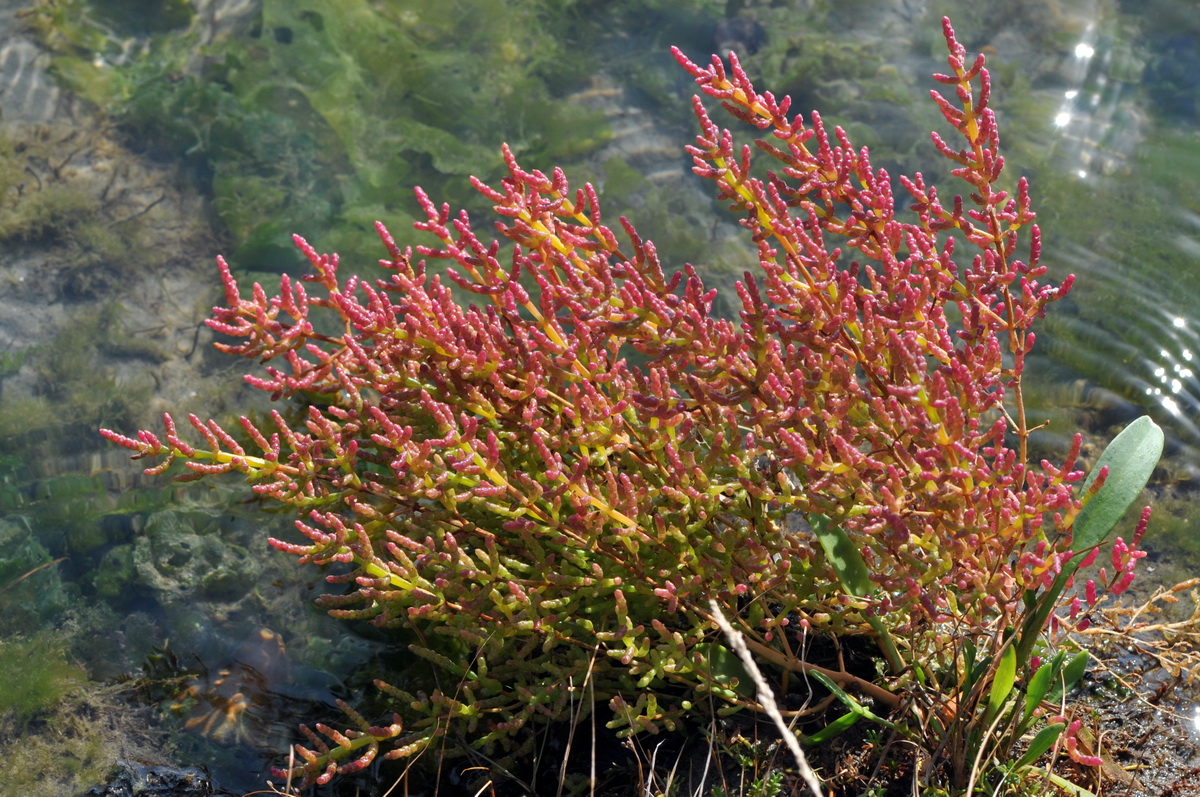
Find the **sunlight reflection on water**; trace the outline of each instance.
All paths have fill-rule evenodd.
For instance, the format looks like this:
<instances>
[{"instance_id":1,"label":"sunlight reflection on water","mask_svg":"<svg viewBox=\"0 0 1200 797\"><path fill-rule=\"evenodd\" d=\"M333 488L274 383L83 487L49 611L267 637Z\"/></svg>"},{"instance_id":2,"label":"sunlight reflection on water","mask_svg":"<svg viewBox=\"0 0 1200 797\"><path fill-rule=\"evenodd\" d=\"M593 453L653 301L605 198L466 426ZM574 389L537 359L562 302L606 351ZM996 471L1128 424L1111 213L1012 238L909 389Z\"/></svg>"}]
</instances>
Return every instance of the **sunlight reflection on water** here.
<instances>
[{"instance_id":1,"label":"sunlight reflection on water","mask_svg":"<svg viewBox=\"0 0 1200 797\"><path fill-rule=\"evenodd\" d=\"M1086 28L1061 71L1064 80L1059 108L1053 115L1053 125L1059 137L1058 154L1071 162L1063 164L1064 171L1086 180L1098 174L1111 174L1124 168L1129 156L1144 137L1149 118L1134 98L1145 69L1145 60L1126 42L1105 31L1093 20Z\"/></svg>"},{"instance_id":2,"label":"sunlight reflection on water","mask_svg":"<svg viewBox=\"0 0 1200 797\"><path fill-rule=\"evenodd\" d=\"M1194 209L1195 197L1181 195L1177 175L1187 173L1191 149L1166 134L1181 135L1195 120L1152 119L1152 111L1171 113L1171 109L1149 103L1168 57L1152 46L1153 35L1134 31L1128 21L1105 15L1096 7L1058 70L1059 86L1049 90L1058 104L1049 117L1055 139L1049 147L1060 175L1049 179L1077 181L1076 187L1054 196L1070 198L1083 207L1069 209L1059 227L1049 222L1048 254L1052 275L1076 274L1079 282L1070 300L1049 312L1039 344L1040 354L1056 362L1053 378L1083 377L1089 388L1110 393L1143 408L1165 426L1177 444L1170 453L1193 469L1200 461L1200 385L1195 358L1200 355L1200 293L1194 274L1200 271L1200 217ZM1149 15L1141 23L1149 27L1165 24Z\"/></svg>"},{"instance_id":3,"label":"sunlight reflection on water","mask_svg":"<svg viewBox=\"0 0 1200 797\"><path fill-rule=\"evenodd\" d=\"M1177 293L1165 296L1161 285L1150 283L1142 276L1131 273L1129 258L1115 252L1110 258L1075 242L1057 253L1066 264L1064 270L1076 274L1087 297L1098 298L1099 302L1081 301L1082 309L1075 313L1057 308L1049 314L1045 326L1050 334L1038 341L1044 352L1065 364L1085 378L1144 407L1167 425L1193 458L1200 449L1200 381L1197 377L1196 357L1200 349L1200 327L1189 295ZM1091 305L1099 303L1104 310L1098 314Z\"/></svg>"}]
</instances>

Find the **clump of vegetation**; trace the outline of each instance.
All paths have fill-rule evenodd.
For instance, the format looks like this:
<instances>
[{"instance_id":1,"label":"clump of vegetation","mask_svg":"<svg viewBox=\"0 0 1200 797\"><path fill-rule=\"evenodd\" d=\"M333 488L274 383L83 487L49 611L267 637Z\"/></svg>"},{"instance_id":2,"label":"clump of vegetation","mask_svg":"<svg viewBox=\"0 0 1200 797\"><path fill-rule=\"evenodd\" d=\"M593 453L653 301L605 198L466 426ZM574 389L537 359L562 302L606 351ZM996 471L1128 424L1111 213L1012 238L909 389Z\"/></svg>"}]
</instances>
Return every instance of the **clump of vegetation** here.
<instances>
[{"instance_id":1,"label":"clump of vegetation","mask_svg":"<svg viewBox=\"0 0 1200 797\"><path fill-rule=\"evenodd\" d=\"M157 755L147 739L146 717L124 704L87 681L84 671L74 663L67 649L69 633L55 628L26 637L8 636L0 640L0 779L8 792L38 794L80 794L102 782L120 755L141 756Z\"/></svg>"},{"instance_id":2,"label":"clump of vegetation","mask_svg":"<svg viewBox=\"0 0 1200 797\"><path fill-rule=\"evenodd\" d=\"M1129 586L1148 512L1128 540L1110 533L1142 489L1162 449L1162 432L1146 418L1129 425L1086 478L1075 466L1080 439L1065 462L1030 464L1022 377L1036 321L1072 284L1047 282L1026 181L1002 191L1003 162L983 57L969 62L947 19L948 70L932 98L955 134L932 140L968 193L946 203L920 173L894 183L844 131L791 112L791 100L756 90L734 56L702 67L675 53L702 91L758 134L757 154L694 102L701 133L688 151L757 245L759 267L738 283L739 322L713 317L711 292L691 265L668 274L654 245L621 218L621 235L603 224L595 188L571 189L563 172L525 171L507 146L501 183L471 182L494 206L510 250L477 237L468 217L417 192L429 244L403 249L380 224L390 277L373 282L339 275L339 260L296 238L314 273L269 295L257 283L247 295L221 259L226 296L209 326L233 339L221 349L269 364L247 381L275 397L297 396L309 403L304 423L241 421L241 441L215 421L189 420L203 444L185 441L168 414L165 435L102 433L143 457L163 457L150 474L184 461L184 480L237 471L262 495L293 509L301 537L270 542L305 563L327 567L336 591L321 600L332 615L414 634L413 653L434 665L439 687L425 692L377 680L392 717L376 725L345 704L353 728L307 727L292 776L306 785L437 746L481 753L498 772L534 750L539 725L589 722L603 710L607 727L627 736L676 730L692 718L762 710L767 698L745 676L761 668L771 691L799 698L792 712L806 743L817 748L859 721L903 743L890 775L932 793L1001 789L1024 781L1053 746L1084 767L1101 761L1076 740L1081 721L1062 708L1062 693L1081 673L1087 659L1056 647L1054 631L1086 625L1083 609ZM865 661L812 653L819 644L866 648ZM1103 547L1110 563L1093 581L1072 579ZM732 655L738 637L753 656L747 668ZM908 194L908 220L896 215L896 190ZM445 281L419 257L448 263ZM828 774L830 788L862 789ZM461 303L450 283L480 304Z\"/></svg>"},{"instance_id":3,"label":"clump of vegetation","mask_svg":"<svg viewBox=\"0 0 1200 797\"><path fill-rule=\"evenodd\" d=\"M0 137L0 240L21 241L61 241L70 239L94 221L101 205L100 199L62 177L61 169L69 159L71 146L62 146L63 132L47 128L26 128L24 136L10 134Z\"/></svg>"},{"instance_id":4,"label":"clump of vegetation","mask_svg":"<svg viewBox=\"0 0 1200 797\"><path fill-rule=\"evenodd\" d=\"M4 673L0 681L0 704L9 724L23 725L40 712L49 710L66 697L82 683L84 676L83 671L66 661L64 648L55 642L53 635L42 634L29 639L12 638L0 640L0 672Z\"/></svg>"},{"instance_id":5,"label":"clump of vegetation","mask_svg":"<svg viewBox=\"0 0 1200 797\"><path fill-rule=\"evenodd\" d=\"M86 301L112 291L118 285L131 282L140 273L161 266L170 256L170 247L153 237L169 227L176 236L194 235L199 220L177 214L178 195L171 185L140 164L132 163L128 153L113 145L103 131L55 124L12 123L0 135L0 240L10 247L53 249L54 293L41 296ZM3 278L8 290L28 289L32 283L15 268Z\"/></svg>"}]
</instances>

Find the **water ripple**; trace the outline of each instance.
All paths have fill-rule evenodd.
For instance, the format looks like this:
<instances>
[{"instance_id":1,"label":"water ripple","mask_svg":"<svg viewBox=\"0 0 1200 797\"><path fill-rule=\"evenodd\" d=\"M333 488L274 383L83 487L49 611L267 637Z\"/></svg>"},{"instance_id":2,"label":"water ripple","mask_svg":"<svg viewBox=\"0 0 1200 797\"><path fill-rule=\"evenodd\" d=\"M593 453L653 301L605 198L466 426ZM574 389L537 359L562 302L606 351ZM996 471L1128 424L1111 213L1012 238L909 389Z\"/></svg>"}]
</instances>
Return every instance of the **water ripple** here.
<instances>
[{"instance_id":1,"label":"water ripple","mask_svg":"<svg viewBox=\"0 0 1200 797\"><path fill-rule=\"evenodd\" d=\"M36 122L50 121L56 114L60 93L47 71L48 55L31 42L21 37L13 37L0 43L0 104L6 121L21 120Z\"/></svg>"},{"instance_id":2,"label":"water ripple","mask_svg":"<svg viewBox=\"0 0 1200 797\"><path fill-rule=\"evenodd\" d=\"M1163 281L1166 275L1145 273L1146 268L1134 268L1134 258L1119 252L1099 253L1079 244L1070 244L1055 253L1063 263L1062 273L1075 273L1086 291L1078 304L1068 301L1051 309L1043 328L1047 333L1039 342L1039 353L1087 380L1091 384L1142 407L1169 428L1191 459L1200 459L1200 336L1200 298L1178 285ZM1184 234L1179 248L1200 253L1200 242Z\"/></svg>"}]
</instances>

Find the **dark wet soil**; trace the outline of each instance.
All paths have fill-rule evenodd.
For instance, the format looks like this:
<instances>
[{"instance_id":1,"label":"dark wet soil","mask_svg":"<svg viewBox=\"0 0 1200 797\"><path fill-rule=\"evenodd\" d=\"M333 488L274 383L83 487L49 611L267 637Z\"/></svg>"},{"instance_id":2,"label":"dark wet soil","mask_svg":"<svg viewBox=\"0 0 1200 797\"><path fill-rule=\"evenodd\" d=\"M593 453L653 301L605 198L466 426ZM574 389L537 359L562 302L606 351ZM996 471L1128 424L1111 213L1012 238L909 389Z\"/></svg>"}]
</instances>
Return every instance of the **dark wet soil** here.
<instances>
[{"instance_id":1,"label":"dark wet soil","mask_svg":"<svg viewBox=\"0 0 1200 797\"><path fill-rule=\"evenodd\" d=\"M1111 797L1182 797L1200 794L1200 715L1197 700L1196 670L1183 669L1170 672L1150 655L1130 652L1129 646L1109 644L1092 650L1101 662L1085 678L1082 703L1090 711L1111 765L1106 767L1102 793ZM1195 653L1177 649L1176 653Z\"/></svg>"}]
</instances>

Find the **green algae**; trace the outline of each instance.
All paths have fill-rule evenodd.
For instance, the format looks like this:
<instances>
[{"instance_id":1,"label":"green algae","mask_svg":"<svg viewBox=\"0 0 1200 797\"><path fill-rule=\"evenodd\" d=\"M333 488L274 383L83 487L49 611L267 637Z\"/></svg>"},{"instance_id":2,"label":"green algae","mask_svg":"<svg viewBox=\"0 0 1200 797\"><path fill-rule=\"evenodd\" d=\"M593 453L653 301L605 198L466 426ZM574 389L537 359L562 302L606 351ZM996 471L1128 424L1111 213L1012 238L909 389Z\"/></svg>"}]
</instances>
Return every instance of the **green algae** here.
<instances>
[{"instance_id":1,"label":"green algae","mask_svg":"<svg viewBox=\"0 0 1200 797\"><path fill-rule=\"evenodd\" d=\"M73 591L64 583L54 558L35 533L31 525L20 517L0 518L0 613L4 618L4 628L7 633L29 632L56 618L69 606ZM7 705L0 694L0 708Z\"/></svg>"},{"instance_id":2,"label":"green algae","mask_svg":"<svg viewBox=\"0 0 1200 797\"><path fill-rule=\"evenodd\" d=\"M64 669L56 675L60 681L47 688L46 697L58 695L57 705L53 707L45 704L24 723L7 725L0 732L0 779L7 794L77 794L104 781L106 773L115 762L120 745L129 741L114 734L111 708L103 715L98 714L96 701L72 697L67 684L76 676ZM9 655L0 650L0 657Z\"/></svg>"},{"instance_id":3,"label":"green algae","mask_svg":"<svg viewBox=\"0 0 1200 797\"><path fill-rule=\"evenodd\" d=\"M112 144L103 131L67 125L10 123L0 133L0 240L12 253L36 258L47 249L54 250L55 279L46 281L52 293L74 299L94 298L110 293L126 279L164 264L167 248L159 237L164 219L150 217L171 205L165 185L150 186L134 184L148 172L135 168L128 153ZM9 276L9 288L22 287Z\"/></svg>"},{"instance_id":4,"label":"green algae","mask_svg":"<svg viewBox=\"0 0 1200 797\"><path fill-rule=\"evenodd\" d=\"M53 632L44 632L27 639L12 638L0 641L0 713L10 724L25 725L38 714L51 710L75 691L84 680L84 672L66 659L65 647Z\"/></svg>"},{"instance_id":5,"label":"green algae","mask_svg":"<svg viewBox=\"0 0 1200 797\"><path fill-rule=\"evenodd\" d=\"M36 129L23 136L10 132L0 136L0 240L37 241L68 239L75 230L88 224L98 211L100 203L97 198L61 179L53 179L58 154L51 136ZM49 169L37 168L43 164L51 164Z\"/></svg>"},{"instance_id":6,"label":"green algae","mask_svg":"<svg viewBox=\"0 0 1200 797\"><path fill-rule=\"evenodd\" d=\"M1084 180L1065 175L1039 181L1036 190L1041 222L1048 240L1059 238L1088 242L1086 250L1053 250L1047 254L1054 275L1079 272L1079 282L1068 300L1047 317L1045 336L1039 339L1038 353L1054 363L1046 369L1060 383L1081 377L1132 403L1146 405L1163 425L1193 450L1200 445L1200 433L1194 425L1194 412L1200 405L1200 384L1194 379L1192 358L1200 353L1191 298L1200 295L1200 275L1194 269L1197 227L1195 219L1200 207L1200 141L1191 133L1164 126L1153 128L1140 154L1129 163L1130 175L1117 179L1100 176Z\"/></svg>"},{"instance_id":7,"label":"green algae","mask_svg":"<svg viewBox=\"0 0 1200 797\"><path fill-rule=\"evenodd\" d=\"M74 434L80 425L91 428L108 419L138 417L153 395L156 383L152 374L144 371L137 376L124 376L116 365L123 358L141 358L153 363L162 361L166 355L162 348L152 340L126 334L120 321L121 307L116 303L103 307L82 309L51 339L22 350L14 360L13 374L23 368L30 376L34 389L26 393L9 393L0 404L0 441L61 439Z\"/></svg>"},{"instance_id":8,"label":"green algae","mask_svg":"<svg viewBox=\"0 0 1200 797\"><path fill-rule=\"evenodd\" d=\"M134 142L144 142L157 153L190 163L193 176L213 191L213 208L234 238L233 259L267 272L296 264L289 233L299 230L348 256L362 254L371 263L377 253L361 251L361 226L380 218L399 223L417 216L410 186L421 183L437 195L457 194L479 205L464 177L471 173L487 179L500 173L499 144L506 140L520 155L547 162L594 147L605 139L598 117L561 104L552 92L572 63L563 42L549 32L564 16L533 3L453 0L432 11L426 2L371 3L364 0L267 0L249 30L208 44L198 62L200 25L164 25L140 42L135 53L115 52L98 5L80 0L42 0L31 18L44 43L56 52L55 70L75 90L110 112Z\"/></svg>"},{"instance_id":9,"label":"green algae","mask_svg":"<svg viewBox=\"0 0 1200 797\"><path fill-rule=\"evenodd\" d=\"M154 740L155 752L151 752L144 715L118 701L116 689L91 683L71 651L74 633L69 622L65 628L48 628L28 636L9 636L0 640L0 780L5 794L82 794L87 788L100 784L121 755L159 755L163 752L161 738Z\"/></svg>"}]
</instances>

